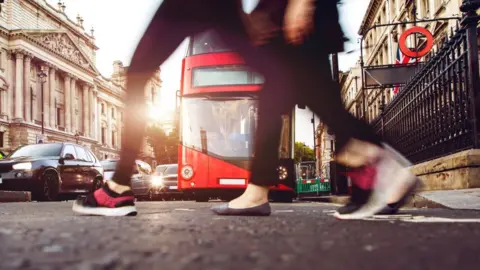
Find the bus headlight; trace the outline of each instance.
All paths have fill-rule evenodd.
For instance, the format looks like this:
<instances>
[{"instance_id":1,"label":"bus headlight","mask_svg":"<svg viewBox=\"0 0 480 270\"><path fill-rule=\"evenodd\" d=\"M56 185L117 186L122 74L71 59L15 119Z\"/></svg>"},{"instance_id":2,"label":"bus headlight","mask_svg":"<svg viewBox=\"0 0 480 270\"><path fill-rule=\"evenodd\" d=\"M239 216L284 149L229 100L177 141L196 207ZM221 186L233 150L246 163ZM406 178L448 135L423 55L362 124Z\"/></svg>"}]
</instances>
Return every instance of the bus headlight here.
<instances>
[{"instance_id":1,"label":"bus headlight","mask_svg":"<svg viewBox=\"0 0 480 270\"><path fill-rule=\"evenodd\" d=\"M281 180L285 180L288 176L288 171L285 167L281 166L278 167L279 175L279 179Z\"/></svg>"},{"instance_id":2,"label":"bus headlight","mask_svg":"<svg viewBox=\"0 0 480 270\"><path fill-rule=\"evenodd\" d=\"M188 165L184 166L183 166L181 170L181 174L182 178L186 180L190 180L193 176L194 172L192 167Z\"/></svg>"},{"instance_id":3,"label":"bus headlight","mask_svg":"<svg viewBox=\"0 0 480 270\"><path fill-rule=\"evenodd\" d=\"M157 187L162 186L164 182L162 177L160 176L152 176L152 177L151 181L153 186Z\"/></svg>"}]
</instances>

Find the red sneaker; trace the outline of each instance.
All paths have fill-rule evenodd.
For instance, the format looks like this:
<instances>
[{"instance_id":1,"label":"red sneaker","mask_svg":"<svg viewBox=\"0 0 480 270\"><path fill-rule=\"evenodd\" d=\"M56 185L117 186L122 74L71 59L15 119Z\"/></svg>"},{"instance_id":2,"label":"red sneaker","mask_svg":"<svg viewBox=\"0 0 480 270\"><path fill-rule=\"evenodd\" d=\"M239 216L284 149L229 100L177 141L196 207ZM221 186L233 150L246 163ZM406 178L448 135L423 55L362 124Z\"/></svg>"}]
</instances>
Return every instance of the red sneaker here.
<instances>
[{"instance_id":1,"label":"red sneaker","mask_svg":"<svg viewBox=\"0 0 480 270\"><path fill-rule=\"evenodd\" d=\"M121 194L118 194L110 190L106 184L103 187L97 190L92 194L91 194L77 198L73 205L72 210L77 213L89 215L112 216L134 216L138 214L134 203L135 199L132 191L128 191Z\"/></svg>"}]
</instances>

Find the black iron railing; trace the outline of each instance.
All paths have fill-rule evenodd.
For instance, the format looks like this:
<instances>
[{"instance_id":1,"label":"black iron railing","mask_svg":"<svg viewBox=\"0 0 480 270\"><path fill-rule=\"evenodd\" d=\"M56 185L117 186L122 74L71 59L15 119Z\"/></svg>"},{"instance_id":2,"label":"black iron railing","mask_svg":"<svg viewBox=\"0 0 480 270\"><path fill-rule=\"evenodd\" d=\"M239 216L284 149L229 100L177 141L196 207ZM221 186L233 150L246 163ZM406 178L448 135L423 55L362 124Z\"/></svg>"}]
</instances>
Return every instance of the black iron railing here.
<instances>
[{"instance_id":1,"label":"black iron railing","mask_svg":"<svg viewBox=\"0 0 480 270\"><path fill-rule=\"evenodd\" d=\"M411 160L416 163L432 159L463 150L479 147L478 139L477 116L480 110L477 100L480 92L479 85L477 31L478 18L472 13L467 13L462 22L462 27L450 35L448 41L444 43L443 47L426 59L425 65L407 84L385 109L383 113L372 123L377 133L382 135L384 139L398 149Z\"/></svg>"}]
</instances>

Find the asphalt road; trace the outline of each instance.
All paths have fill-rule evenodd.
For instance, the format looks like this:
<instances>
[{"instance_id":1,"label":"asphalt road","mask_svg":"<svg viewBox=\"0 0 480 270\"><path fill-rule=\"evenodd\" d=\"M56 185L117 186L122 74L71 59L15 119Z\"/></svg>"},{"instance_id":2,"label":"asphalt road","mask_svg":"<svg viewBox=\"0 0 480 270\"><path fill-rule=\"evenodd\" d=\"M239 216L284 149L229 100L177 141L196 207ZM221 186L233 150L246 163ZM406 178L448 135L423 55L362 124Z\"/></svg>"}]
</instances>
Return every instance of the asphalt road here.
<instances>
[{"instance_id":1,"label":"asphalt road","mask_svg":"<svg viewBox=\"0 0 480 270\"><path fill-rule=\"evenodd\" d=\"M143 202L138 204L140 214L135 217L110 218L74 215L71 211L71 202L45 203L22 203L0 204L0 269L164 269L208 269L243 270L256 269L387 269L391 270L442 269L480 269L480 212L456 211L441 209L404 211L403 216L361 221L338 221L329 215L335 205L312 203L276 204L272 217L220 217L212 215L208 209L213 203L173 202Z\"/></svg>"}]
</instances>

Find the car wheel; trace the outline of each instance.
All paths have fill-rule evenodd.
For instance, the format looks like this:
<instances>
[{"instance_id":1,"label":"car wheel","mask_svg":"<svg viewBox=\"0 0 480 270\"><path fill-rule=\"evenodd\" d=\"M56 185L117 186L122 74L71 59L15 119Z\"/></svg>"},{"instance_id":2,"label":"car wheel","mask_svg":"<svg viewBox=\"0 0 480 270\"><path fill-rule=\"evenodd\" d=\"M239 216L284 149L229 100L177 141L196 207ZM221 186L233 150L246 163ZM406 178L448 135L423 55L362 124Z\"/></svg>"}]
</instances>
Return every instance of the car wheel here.
<instances>
[{"instance_id":1,"label":"car wheel","mask_svg":"<svg viewBox=\"0 0 480 270\"><path fill-rule=\"evenodd\" d=\"M40 200L43 201L55 201L58 199L59 191L59 180L58 175L56 172L52 171L46 171L42 177L42 184Z\"/></svg>"},{"instance_id":2,"label":"car wheel","mask_svg":"<svg viewBox=\"0 0 480 270\"><path fill-rule=\"evenodd\" d=\"M102 188L103 184L103 179L99 178L96 178L94 181L92 189L93 189L92 192L93 192L101 188Z\"/></svg>"},{"instance_id":3,"label":"car wheel","mask_svg":"<svg viewBox=\"0 0 480 270\"><path fill-rule=\"evenodd\" d=\"M149 189L148 194L147 196L149 201L153 201L155 200L155 196L152 190L150 190Z\"/></svg>"}]
</instances>

